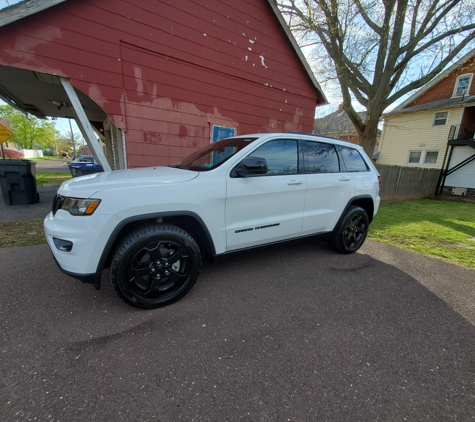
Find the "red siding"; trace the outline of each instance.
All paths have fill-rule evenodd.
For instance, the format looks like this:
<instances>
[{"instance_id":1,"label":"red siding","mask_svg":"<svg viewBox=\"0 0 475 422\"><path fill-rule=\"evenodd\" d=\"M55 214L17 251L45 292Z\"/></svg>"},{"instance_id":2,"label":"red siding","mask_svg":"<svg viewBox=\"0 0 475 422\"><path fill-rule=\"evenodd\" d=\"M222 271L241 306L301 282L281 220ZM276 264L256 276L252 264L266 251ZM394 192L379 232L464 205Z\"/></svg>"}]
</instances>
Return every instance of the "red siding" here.
<instances>
[{"instance_id":1,"label":"red siding","mask_svg":"<svg viewBox=\"0 0 475 422\"><path fill-rule=\"evenodd\" d=\"M74 0L51 8L0 29L0 64L70 77L73 85L93 98L126 134L128 163L130 167L170 163L210 141L210 124L217 123L237 127L240 133L294 130L311 131L318 94L266 0L165 0L140 0L139 5L127 0Z\"/></svg>"}]
</instances>

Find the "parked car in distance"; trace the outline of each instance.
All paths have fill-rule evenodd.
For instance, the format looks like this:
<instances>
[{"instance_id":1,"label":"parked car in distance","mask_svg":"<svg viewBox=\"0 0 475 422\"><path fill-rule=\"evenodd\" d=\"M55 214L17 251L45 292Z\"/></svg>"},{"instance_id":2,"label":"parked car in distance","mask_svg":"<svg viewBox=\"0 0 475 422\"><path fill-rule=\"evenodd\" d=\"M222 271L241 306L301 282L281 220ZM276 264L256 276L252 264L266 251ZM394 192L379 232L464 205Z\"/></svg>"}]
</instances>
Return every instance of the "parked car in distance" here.
<instances>
[{"instance_id":1,"label":"parked car in distance","mask_svg":"<svg viewBox=\"0 0 475 422\"><path fill-rule=\"evenodd\" d=\"M345 254L357 252L365 240L369 225L378 211L380 201L379 192L381 179L373 163L360 147L341 140L300 133L276 133L238 136L213 143L170 166L143 168L97 173L64 182L59 188L51 210L44 222L46 239L60 268L64 273L100 288L102 270L110 266L110 277L115 293L128 304L142 308L156 308L173 303L187 294L198 278L203 256L210 258L240 250L308 236L318 236L327 240L332 248Z\"/></svg>"},{"instance_id":2,"label":"parked car in distance","mask_svg":"<svg viewBox=\"0 0 475 422\"><path fill-rule=\"evenodd\" d=\"M77 162L94 163L95 161L93 156L91 155L79 155L76 161Z\"/></svg>"},{"instance_id":3,"label":"parked car in distance","mask_svg":"<svg viewBox=\"0 0 475 422\"><path fill-rule=\"evenodd\" d=\"M70 162L68 165L72 176L76 177L96 173L104 171L101 165L96 163L94 157L91 155L79 155L77 159Z\"/></svg>"}]
</instances>

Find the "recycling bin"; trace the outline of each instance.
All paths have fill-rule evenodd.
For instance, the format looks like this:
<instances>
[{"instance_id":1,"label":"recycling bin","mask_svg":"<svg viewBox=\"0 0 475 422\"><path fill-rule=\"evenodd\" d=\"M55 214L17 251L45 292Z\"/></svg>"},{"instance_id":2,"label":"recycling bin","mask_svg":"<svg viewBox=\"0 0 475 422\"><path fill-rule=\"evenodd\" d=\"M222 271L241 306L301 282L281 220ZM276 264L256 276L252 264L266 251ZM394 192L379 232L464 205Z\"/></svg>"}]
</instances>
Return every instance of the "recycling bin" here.
<instances>
[{"instance_id":1,"label":"recycling bin","mask_svg":"<svg viewBox=\"0 0 475 422\"><path fill-rule=\"evenodd\" d=\"M16 160L0 159L0 184L3 198L5 205L25 205L37 203L39 199L36 186L36 163L28 160Z\"/></svg>"}]
</instances>

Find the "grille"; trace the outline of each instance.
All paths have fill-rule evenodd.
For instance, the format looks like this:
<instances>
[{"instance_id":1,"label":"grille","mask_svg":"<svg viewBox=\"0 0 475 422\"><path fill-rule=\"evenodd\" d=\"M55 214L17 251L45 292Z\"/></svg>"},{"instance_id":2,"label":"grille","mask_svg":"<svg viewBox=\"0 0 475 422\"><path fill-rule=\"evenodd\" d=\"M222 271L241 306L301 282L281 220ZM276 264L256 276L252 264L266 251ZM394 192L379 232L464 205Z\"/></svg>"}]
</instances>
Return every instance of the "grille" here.
<instances>
[{"instance_id":1,"label":"grille","mask_svg":"<svg viewBox=\"0 0 475 422\"><path fill-rule=\"evenodd\" d=\"M53 214L54 216L59 208L60 210L62 206L65 199L66 198L58 194L54 197L52 209Z\"/></svg>"}]
</instances>

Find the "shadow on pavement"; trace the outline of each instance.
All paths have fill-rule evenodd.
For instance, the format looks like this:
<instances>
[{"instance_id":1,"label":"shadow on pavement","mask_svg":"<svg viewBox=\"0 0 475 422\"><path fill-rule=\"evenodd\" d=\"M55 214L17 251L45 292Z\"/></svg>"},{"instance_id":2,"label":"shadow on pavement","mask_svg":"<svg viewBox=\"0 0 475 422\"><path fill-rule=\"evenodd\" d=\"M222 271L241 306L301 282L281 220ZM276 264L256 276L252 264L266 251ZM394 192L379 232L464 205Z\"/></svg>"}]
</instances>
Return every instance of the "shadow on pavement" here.
<instances>
[{"instance_id":1,"label":"shadow on pavement","mask_svg":"<svg viewBox=\"0 0 475 422\"><path fill-rule=\"evenodd\" d=\"M0 407L3 420L26 419L97 420L229 420L269 421L292 420L308 421L425 420L471 420L475 406L475 327L407 272L373 257L378 245L371 241L369 252L344 256L334 253L323 242L308 239L226 256L214 264L205 264L199 281L189 295L174 305L153 311L138 310L124 304L115 296L105 274L101 292L61 274L56 268L46 245L24 248L0 249L1 296L0 319L3 329ZM420 272L433 264L430 258L420 257ZM398 253L394 248L386 247L383 254ZM461 277L474 273L467 270Z\"/></svg>"}]
</instances>

